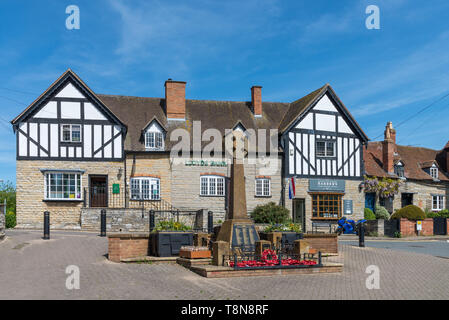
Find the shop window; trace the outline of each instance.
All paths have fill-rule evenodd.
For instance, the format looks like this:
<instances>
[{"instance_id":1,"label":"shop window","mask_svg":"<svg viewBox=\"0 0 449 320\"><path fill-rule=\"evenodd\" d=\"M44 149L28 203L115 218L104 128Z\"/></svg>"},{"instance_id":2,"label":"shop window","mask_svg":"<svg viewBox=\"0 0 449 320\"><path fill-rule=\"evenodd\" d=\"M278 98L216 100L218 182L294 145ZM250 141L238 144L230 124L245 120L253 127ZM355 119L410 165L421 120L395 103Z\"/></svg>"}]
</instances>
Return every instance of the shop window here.
<instances>
[{"instance_id":1,"label":"shop window","mask_svg":"<svg viewBox=\"0 0 449 320\"><path fill-rule=\"evenodd\" d=\"M255 195L259 197L267 197L271 196L271 182L269 178L256 178L255 182L255 186L256 190L255 191Z\"/></svg>"},{"instance_id":2,"label":"shop window","mask_svg":"<svg viewBox=\"0 0 449 320\"><path fill-rule=\"evenodd\" d=\"M131 200L160 200L160 179L156 178L138 177L140 178L131 178Z\"/></svg>"},{"instance_id":3,"label":"shop window","mask_svg":"<svg viewBox=\"0 0 449 320\"><path fill-rule=\"evenodd\" d=\"M312 194L312 209L313 219L337 219L341 217L342 203L342 195L338 194Z\"/></svg>"},{"instance_id":4,"label":"shop window","mask_svg":"<svg viewBox=\"0 0 449 320\"><path fill-rule=\"evenodd\" d=\"M45 200L81 200L81 173L66 173L62 172L60 173L49 173L45 174L45 194L44 196Z\"/></svg>"},{"instance_id":5,"label":"shop window","mask_svg":"<svg viewBox=\"0 0 449 320\"><path fill-rule=\"evenodd\" d=\"M224 177L216 176L201 176L200 181L200 195L203 196L224 196L225 194L225 186L224 181L225 181Z\"/></svg>"}]
</instances>

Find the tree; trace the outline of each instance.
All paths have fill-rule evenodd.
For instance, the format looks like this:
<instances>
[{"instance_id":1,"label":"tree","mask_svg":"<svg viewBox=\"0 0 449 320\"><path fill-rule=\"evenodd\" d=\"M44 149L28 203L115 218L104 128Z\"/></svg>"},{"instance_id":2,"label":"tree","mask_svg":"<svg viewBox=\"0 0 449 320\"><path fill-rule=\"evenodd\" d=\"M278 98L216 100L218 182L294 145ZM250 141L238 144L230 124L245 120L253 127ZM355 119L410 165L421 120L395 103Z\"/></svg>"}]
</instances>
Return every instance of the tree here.
<instances>
[{"instance_id":1,"label":"tree","mask_svg":"<svg viewBox=\"0 0 449 320\"><path fill-rule=\"evenodd\" d=\"M8 182L0 184L0 204L3 204L6 198L6 201L7 205L6 212L11 212L15 214L16 212L16 189L12 182L8 181Z\"/></svg>"}]
</instances>

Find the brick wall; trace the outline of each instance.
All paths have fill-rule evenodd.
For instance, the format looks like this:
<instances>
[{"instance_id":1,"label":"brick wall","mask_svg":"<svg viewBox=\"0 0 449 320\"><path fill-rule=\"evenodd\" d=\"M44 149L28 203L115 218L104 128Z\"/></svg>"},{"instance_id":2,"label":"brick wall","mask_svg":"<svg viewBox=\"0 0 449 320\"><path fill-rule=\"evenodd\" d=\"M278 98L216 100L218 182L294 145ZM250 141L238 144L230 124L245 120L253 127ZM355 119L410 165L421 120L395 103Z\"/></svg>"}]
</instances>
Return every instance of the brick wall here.
<instances>
[{"instance_id":1,"label":"brick wall","mask_svg":"<svg viewBox=\"0 0 449 320\"><path fill-rule=\"evenodd\" d=\"M122 259L133 258L148 256L149 252L149 234L129 234L114 234L108 235L108 259L114 262L120 262Z\"/></svg>"},{"instance_id":2,"label":"brick wall","mask_svg":"<svg viewBox=\"0 0 449 320\"><path fill-rule=\"evenodd\" d=\"M401 218L400 223L400 231L402 236L415 236L418 234L416 228L416 221L412 221L404 218ZM420 233L421 236L433 235L433 218L429 218L422 221L422 229Z\"/></svg>"},{"instance_id":3,"label":"brick wall","mask_svg":"<svg viewBox=\"0 0 449 320\"><path fill-rule=\"evenodd\" d=\"M304 236L304 240L305 240L309 243L311 248L315 249L322 252L323 253L338 253L338 239L336 234L305 234Z\"/></svg>"},{"instance_id":4,"label":"brick wall","mask_svg":"<svg viewBox=\"0 0 449 320\"><path fill-rule=\"evenodd\" d=\"M108 175L108 186L112 189L112 184L116 183L123 185L123 176L119 175L119 169L124 167L123 162L70 161L38 161L20 160L16 162L16 198L17 228L37 228L41 229L43 226L43 211L50 211L51 229L80 229L80 210L83 205L83 201L73 202L50 201L48 202L43 201L44 197L44 174L39 170L42 168L86 170L81 176L82 182L82 188L88 187L88 174Z\"/></svg>"}]
</instances>

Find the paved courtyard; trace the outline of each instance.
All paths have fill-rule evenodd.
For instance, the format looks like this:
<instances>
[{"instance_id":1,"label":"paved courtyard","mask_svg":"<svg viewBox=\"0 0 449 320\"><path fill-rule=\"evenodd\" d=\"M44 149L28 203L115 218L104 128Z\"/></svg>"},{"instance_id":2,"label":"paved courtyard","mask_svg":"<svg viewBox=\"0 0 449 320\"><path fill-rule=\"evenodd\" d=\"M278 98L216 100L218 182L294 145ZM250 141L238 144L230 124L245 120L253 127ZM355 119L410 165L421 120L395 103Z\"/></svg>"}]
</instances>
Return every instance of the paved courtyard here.
<instances>
[{"instance_id":1,"label":"paved courtyard","mask_svg":"<svg viewBox=\"0 0 449 320\"><path fill-rule=\"evenodd\" d=\"M343 259L345 265L343 274L301 275L216 279L203 278L176 264L120 264L109 262L106 258L108 240L92 233L52 231L52 239L47 241L41 239L42 233L37 231L9 230L7 240L0 243L0 299L261 299L449 299L449 260L431 255L401 250L369 247L362 249L347 243L340 246L341 254L339 259ZM67 275L65 271L68 265L77 265L80 269L80 290L67 290L65 284ZM368 290L365 285L368 274L364 272L369 265L377 265L380 270L380 290Z\"/></svg>"}]
</instances>

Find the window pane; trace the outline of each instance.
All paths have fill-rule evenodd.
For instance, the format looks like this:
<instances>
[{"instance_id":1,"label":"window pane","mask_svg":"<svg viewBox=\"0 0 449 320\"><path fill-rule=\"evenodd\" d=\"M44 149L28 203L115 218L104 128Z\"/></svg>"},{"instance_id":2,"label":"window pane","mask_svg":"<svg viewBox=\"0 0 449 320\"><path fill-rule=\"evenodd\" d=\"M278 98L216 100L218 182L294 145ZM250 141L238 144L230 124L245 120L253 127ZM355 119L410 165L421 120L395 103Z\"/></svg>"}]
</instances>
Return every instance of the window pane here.
<instances>
[{"instance_id":1,"label":"window pane","mask_svg":"<svg viewBox=\"0 0 449 320\"><path fill-rule=\"evenodd\" d=\"M323 156L327 155L325 153L325 142L320 142L320 141L316 143L316 155L319 156Z\"/></svg>"},{"instance_id":2,"label":"window pane","mask_svg":"<svg viewBox=\"0 0 449 320\"><path fill-rule=\"evenodd\" d=\"M201 177L201 189L200 194L203 195L207 195L208 193L208 181L207 177Z\"/></svg>"},{"instance_id":3,"label":"window pane","mask_svg":"<svg viewBox=\"0 0 449 320\"><path fill-rule=\"evenodd\" d=\"M218 178L217 181L217 195L224 195L224 178Z\"/></svg>"},{"instance_id":4,"label":"window pane","mask_svg":"<svg viewBox=\"0 0 449 320\"><path fill-rule=\"evenodd\" d=\"M71 139L70 129L70 125L63 125L63 141L70 141Z\"/></svg>"},{"instance_id":5,"label":"window pane","mask_svg":"<svg viewBox=\"0 0 449 320\"><path fill-rule=\"evenodd\" d=\"M131 199L139 199L140 197L140 181L137 179L131 179Z\"/></svg>"},{"instance_id":6,"label":"window pane","mask_svg":"<svg viewBox=\"0 0 449 320\"><path fill-rule=\"evenodd\" d=\"M81 130L80 125L72 125L72 141L75 142L80 142L81 140Z\"/></svg>"},{"instance_id":7,"label":"window pane","mask_svg":"<svg viewBox=\"0 0 449 320\"><path fill-rule=\"evenodd\" d=\"M332 157L334 156L334 151L335 143L333 142L327 142L327 154L326 154L327 156Z\"/></svg>"},{"instance_id":8,"label":"window pane","mask_svg":"<svg viewBox=\"0 0 449 320\"><path fill-rule=\"evenodd\" d=\"M209 195L216 195L216 178L212 177L210 177L209 180Z\"/></svg>"},{"instance_id":9,"label":"window pane","mask_svg":"<svg viewBox=\"0 0 449 320\"><path fill-rule=\"evenodd\" d=\"M148 200L150 199L150 181L147 179L142 179L141 182L141 199Z\"/></svg>"}]
</instances>

